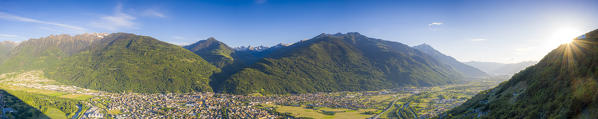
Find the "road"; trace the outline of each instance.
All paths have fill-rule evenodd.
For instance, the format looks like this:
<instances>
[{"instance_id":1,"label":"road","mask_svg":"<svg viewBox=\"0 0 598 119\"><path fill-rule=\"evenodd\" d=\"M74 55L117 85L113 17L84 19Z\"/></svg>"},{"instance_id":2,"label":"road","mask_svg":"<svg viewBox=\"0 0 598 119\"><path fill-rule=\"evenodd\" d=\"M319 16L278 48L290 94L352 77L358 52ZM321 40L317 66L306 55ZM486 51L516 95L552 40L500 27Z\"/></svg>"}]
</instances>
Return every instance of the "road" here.
<instances>
[{"instance_id":1,"label":"road","mask_svg":"<svg viewBox=\"0 0 598 119\"><path fill-rule=\"evenodd\" d=\"M397 114L397 116L401 117L401 112L405 111L405 108L409 109L409 110L413 115L414 113L413 117L414 116L413 118L416 119L418 119L418 117L416 113L417 112L415 112L410 108L409 107L410 102L406 102L408 103L403 104L399 110Z\"/></svg>"},{"instance_id":2,"label":"road","mask_svg":"<svg viewBox=\"0 0 598 119\"><path fill-rule=\"evenodd\" d=\"M402 105L400 111L398 111L398 115L397 116L401 117L401 113L404 109L404 107L408 107L410 102L406 102L408 103Z\"/></svg>"},{"instance_id":3,"label":"road","mask_svg":"<svg viewBox=\"0 0 598 119\"><path fill-rule=\"evenodd\" d=\"M371 119L377 119L383 114L390 110L391 108L394 104L399 98L397 98L390 103L389 104L387 108L382 112L375 115L374 117L370 118Z\"/></svg>"}]
</instances>

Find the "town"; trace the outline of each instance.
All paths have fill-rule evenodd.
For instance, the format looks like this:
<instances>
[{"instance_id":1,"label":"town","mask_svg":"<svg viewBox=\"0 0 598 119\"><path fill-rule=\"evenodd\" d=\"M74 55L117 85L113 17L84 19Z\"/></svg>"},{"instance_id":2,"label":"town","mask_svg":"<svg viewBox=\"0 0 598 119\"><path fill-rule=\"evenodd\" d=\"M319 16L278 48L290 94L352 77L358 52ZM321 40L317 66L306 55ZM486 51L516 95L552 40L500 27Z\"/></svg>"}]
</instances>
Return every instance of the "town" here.
<instances>
[{"instance_id":1,"label":"town","mask_svg":"<svg viewBox=\"0 0 598 119\"><path fill-rule=\"evenodd\" d=\"M461 104L480 91L486 90L499 84L500 80L495 80L431 87L406 87L376 91L338 92L329 92L277 95L273 94L267 95L258 94L244 95L235 95L210 92L145 94L135 93L112 93L87 89L78 87L60 84L54 81L43 77L41 71L32 71L19 73L1 75L2 89L9 91L25 91L24 95L43 95L61 99L65 98L77 105L64 105L76 110L72 110L72 116L84 119L107 118L202 118L216 119L231 118L260 118L264 119L285 118L323 118L344 118L348 117L361 118L392 118L400 116L402 110L412 108L415 115L424 118L431 118ZM14 110L4 110L14 114Z\"/></svg>"},{"instance_id":2,"label":"town","mask_svg":"<svg viewBox=\"0 0 598 119\"><path fill-rule=\"evenodd\" d=\"M88 104L93 108L82 114L83 118L131 118L135 117L140 118L247 118L265 118L269 119L291 117L297 117L299 112L280 112L275 108L271 108L263 105L274 105L298 107L315 110L320 107L339 109L359 110L362 109L374 109L379 110L364 115L375 116L374 114L381 113L388 104L404 104L409 103L418 110L417 114L421 117L430 118L462 103L477 92L490 88L490 86L480 86L460 85L447 87L402 88L390 90L374 91L348 92L316 93L284 95L255 96L222 94L209 92L201 93L189 93L177 94L173 93L161 94L111 93L107 93L100 96L89 99ZM392 117L391 112L387 112L383 118ZM375 99L381 97L391 97L385 100ZM395 102L390 102L390 100L399 100Z\"/></svg>"}]
</instances>

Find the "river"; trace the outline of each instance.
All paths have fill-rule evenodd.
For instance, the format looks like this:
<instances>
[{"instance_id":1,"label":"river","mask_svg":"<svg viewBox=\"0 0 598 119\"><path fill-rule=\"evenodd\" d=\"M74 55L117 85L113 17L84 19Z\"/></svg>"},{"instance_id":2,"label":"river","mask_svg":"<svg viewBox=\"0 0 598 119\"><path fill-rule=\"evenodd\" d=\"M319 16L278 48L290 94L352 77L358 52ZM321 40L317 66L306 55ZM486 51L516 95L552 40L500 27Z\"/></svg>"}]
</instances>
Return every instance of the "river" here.
<instances>
[{"instance_id":1,"label":"river","mask_svg":"<svg viewBox=\"0 0 598 119\"><path fill-rule=\"evenodd\" d=\"M78 106L77 104L78 110L72 118L73 119L78 119L78 117L81 111L82 111L82 107L79 103Z\"/></svg>"}]
</instances>

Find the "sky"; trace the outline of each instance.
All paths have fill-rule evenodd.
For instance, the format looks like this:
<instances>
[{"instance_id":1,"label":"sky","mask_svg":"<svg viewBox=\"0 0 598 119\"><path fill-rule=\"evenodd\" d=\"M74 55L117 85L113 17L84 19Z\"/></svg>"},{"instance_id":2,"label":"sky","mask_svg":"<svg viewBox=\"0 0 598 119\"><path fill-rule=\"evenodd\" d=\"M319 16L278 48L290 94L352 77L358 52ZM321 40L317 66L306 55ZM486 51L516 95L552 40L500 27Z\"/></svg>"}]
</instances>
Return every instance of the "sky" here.
<instances>
[{"instance_id":1,"label":"sky","mask_svg":"<svg viewBox=\"0 0 598 119\"><path fill-rule=\"evenodd\" d=\"M525 61L537 61L558 45L585 33L598 28L598 0L592 0L195 0L191 1L173 0L156 1L148 0L0 0L0 41L22 41L32 38L39 38L54 34L109 33L124 32L150 36L160 40L179 45L189 44L212 37L233 47L242 46L271 46L280 43L291 43L312 38L322 33L335 33L358 32L369 37L398 42L413 46L426 43L443 53L454 57L460 61L476 61L510 63Z\"/></svg>"}]
</instances>

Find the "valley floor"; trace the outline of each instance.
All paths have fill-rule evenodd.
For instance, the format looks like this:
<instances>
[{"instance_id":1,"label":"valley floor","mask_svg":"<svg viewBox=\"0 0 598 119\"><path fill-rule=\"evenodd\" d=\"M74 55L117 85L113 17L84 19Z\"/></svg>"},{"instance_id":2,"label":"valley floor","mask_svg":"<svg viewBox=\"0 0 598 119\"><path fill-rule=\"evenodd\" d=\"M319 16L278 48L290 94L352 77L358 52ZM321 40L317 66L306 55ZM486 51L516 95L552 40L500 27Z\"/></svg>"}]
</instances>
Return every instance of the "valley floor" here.
<instances>
[{"instance_id":1,"label":"valley floor","mask_svg":"<svg viewBox=\"0 0 598 119\"><path fill-rule=\"evenodd\" d=\"M50 79L44 78L42 71L31 71L29 72L9 73L0 75L0 90L4 90L20 99L32 108L51 118L70 118L74 119L85 118L219 118L274 118L289 117L300 118L393 118L430 118L461 104L479 92L496 86L501 80L486 80L461 84L432 87L410 87L376 91L317 93L290 95L273 95L265 96L257 94L249 95L235 95L212 93L190 93L178 94L172 93L162 94L111 93L86 89L73 86L62 85ZM28 116L23 112L6 112L8 118L19 118L19 116ZM6 108L24 108L7 105Z\"/></svg>"}]
</instances>

